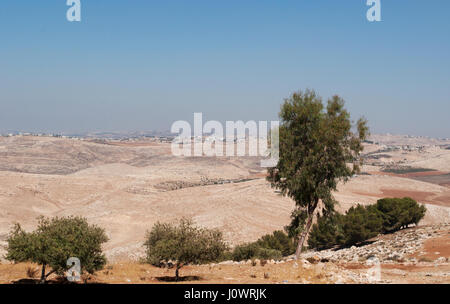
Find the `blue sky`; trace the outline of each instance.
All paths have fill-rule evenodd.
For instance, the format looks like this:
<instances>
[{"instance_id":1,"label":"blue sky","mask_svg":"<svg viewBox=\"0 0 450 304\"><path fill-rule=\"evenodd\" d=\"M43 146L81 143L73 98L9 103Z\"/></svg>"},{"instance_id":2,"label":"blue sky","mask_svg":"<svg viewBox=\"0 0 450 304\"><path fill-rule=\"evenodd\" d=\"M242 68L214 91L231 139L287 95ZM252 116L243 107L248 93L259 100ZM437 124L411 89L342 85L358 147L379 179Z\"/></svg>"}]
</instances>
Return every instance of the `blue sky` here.
<instances>
[{"instance_id":1,"label":"blue sky","mask_svg":"<svg viewBox=\"0 0 450 304\"><path fill-rule=\"evenodd\" d=\"M312 88L325 98L335 94L342 95L355 119L362 115L367 117L373 133L395 133L441 137L450 137L450 0L382 0L382 22L369 23L366 19L366 0L324 0L268 1L264 0L218 1L82 0L82 21L70 23L66 19L66 0L33 1L29 0L3 0L0 7L0 133L10 130L56 132L168 130L174 120L192 120L193 112L204 112L204 120L276 120L282 100L298 89Z\"/></svg>"}]
</instances>

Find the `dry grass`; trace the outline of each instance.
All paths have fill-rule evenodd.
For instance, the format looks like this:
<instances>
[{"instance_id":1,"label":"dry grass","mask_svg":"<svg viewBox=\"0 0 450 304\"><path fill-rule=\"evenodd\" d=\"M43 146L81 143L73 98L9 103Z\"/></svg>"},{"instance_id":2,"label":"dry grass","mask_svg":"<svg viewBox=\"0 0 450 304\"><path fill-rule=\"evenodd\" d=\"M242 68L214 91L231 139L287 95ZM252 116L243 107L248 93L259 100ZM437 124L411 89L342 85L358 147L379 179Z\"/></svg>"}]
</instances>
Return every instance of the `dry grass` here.
<instances>
[{"instance_id":1,"label":"dry grass","mask_svg":"<svg viewBox=\"0 0 450 304\"><path fill-rule=\"evenodd\" d=\"M294 267L294 262L290 262L283 264L266 264L264 267L259 265L253 266L251 264L241 265L216 265L186 266L180 270L180 276L186 278L181 283L210 284L230 284L234 283L241 284L301 283L303 282L314 283L331 283L327 280L326 275L311 269L305 269L301 267ZM174 275L174 269L165 269L137 263L118 263L120 264L109 265L102 270L93 275L83 277L83 281L87 283L103 283L110 284L114 283L123 284L155 284L168 283ZM11 283L26 278L28 269L35 269L38 265L25 264L6 264L0 265L0 283Z\"/></svg>"},{"instance_id":2,"label":"dry grass","mask_svg":"<svg viewBox=\"0 0 450 304\"><path fill-rule=\"evenodd\" d=\"M30 266L28 267L27 268L26 273L28 278L36 278L38 273L38 269L36 267L32 267Z\"/></svg>"}]
</instances>

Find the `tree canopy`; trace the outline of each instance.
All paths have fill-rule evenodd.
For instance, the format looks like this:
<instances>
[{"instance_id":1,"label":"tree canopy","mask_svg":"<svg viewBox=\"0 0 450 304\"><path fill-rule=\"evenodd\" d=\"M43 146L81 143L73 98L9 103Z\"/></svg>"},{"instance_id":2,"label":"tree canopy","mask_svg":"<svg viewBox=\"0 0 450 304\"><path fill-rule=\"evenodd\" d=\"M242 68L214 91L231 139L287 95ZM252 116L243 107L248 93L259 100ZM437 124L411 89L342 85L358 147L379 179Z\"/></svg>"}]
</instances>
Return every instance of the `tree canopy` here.
<instances>
[{"instance_id":1,"label":"tree canopy","mask_svg":"<svg viewBox=\"0 0 450 304\"><path fill-rule=\"evenodd\" d=\"M386 198L378 200L376 204L366 206L358 205L352 207L344 214L335 213L327 217L319 217L317 223L313 225L308 242L309 247L321 250L335 246L348 246L360 243L382 233L390 233L413 224L417 225L426 213L426 209L424 205L419 205L414 199L407 198Z\"/></svg>"},{"instance_id":2,"label":"tree canopy","mask_svg":"<svg viewBox=\"0 0 450 304\"><path fill-rule=\"evenodd\" d=\"M106 263L106 258L102 252L101 244L106 243L108 239L103 229L93 225L89 225L86 219L81 217L56 217L51 219L40 217L38 221L38 226L36 230L31 232L25 232L21 227L19 223L15 225L9 235L7 241L7 252L6 259L15 262L32 262L42 265L41 282L45 282L48 276L53 273L61 275L71 267L66 264L69 258L74 257L80 260L81 272L86 271L92 273L103 268ZM49 266L52 270L46 274L46 266Z\"/></svg>"},{"instance_id":3,"label":"tree canopy","mask_svg":"<svg viewBox=\"0 0 450 304\"><path fill-rule=\"evenodd\" d=\"M183 218L179 221L178 225L166 223L156 223L147 234L144 245L146 248L147 262L156 266L160 266L165 262L172 261L176 266L176 279L179 280L179 269L187 264L200 264L213 261L218 260L228 248L223 239L222 233L219 230L202 228L195 226L191 220Z\"/></svg>"},{"instance_id":4,"label":"tree canopy","mask_svg":"<svg viewBox=\"0 0 450 304\"><path fill-rule=\"evenodd\" d=\"M279 160L277 166L268 170L269 174L268 179L273 187L281 190L282 194L290 197L296 202L297 208L293 214L293 221L297 224L295 233L300 235L297 250L297 257L300 253L305 239L311 226L314 213L319 203L322 202L325 215L334 212L335 201L332 195L332 191L336 190L338 181L345 181L359 171L361 163L360 154L363 149L362 143L368 134L367 122L364 118L360 118L355 125L357 131L353 131L349 113L344 107L344 100L336 95L330 98L325 106L321 98L312 89L295 93L282 104L280 113L279 142Z\"/></svg>"}]
</instances>

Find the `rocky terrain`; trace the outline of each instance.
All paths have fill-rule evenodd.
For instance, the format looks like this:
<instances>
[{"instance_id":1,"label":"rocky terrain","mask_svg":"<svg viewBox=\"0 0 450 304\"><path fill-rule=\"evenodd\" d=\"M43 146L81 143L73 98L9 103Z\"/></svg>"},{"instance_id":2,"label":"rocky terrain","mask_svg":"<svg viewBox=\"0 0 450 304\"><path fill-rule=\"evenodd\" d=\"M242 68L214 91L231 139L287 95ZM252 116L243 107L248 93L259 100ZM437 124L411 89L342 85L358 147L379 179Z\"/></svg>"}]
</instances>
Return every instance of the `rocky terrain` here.
<instances>
[{"instance_id":1,"label":"rocky terrain","mask_svg":"<svg viewBox=\"0 0 450 304\"><path fill-rule=\"evenodd\" d=\"M16 222L20 222L27 231L35 228L37 216L80 215L105 229L110 239L104 249L111 262L138 260L143 253L142 243L146 232L157 221L172 221L184 216L190 217L201 226L223 230L226 239L231 246L244 242L253 241L263 235L283 228L288 222L295 203L290 199L282 196L265 181L265 169L259 167L259 159L248 157L175 157L171 155L169 143L147 138L128 140L79 140L67 138L24 136L0 137L0 255L10 227ZM338 209L343 212L355 204L371 204L381 197L396 196L409 196L427 205L428 212L421 225L445 224L450 222L450 183L448 179L450 168L450 151L447 147L448 141L378 135L365 145L365 155L377 158L368 158L361 174L352 178L347 184L339 184L335 197L339 202ZM424 172L404 173L384 172L389 166L428 169ZM348 253L352 259L360 255Z\"/></svg>"},{"instance_id":2,"label":"rocky terrain","mask_svg":"<svg viewBox=\"0 0 450 304\"><path fill-rule=\"evenodd\" d=\"M427 253L421 250L426 240L432 239L442 236L448 236L446 243L450 242L450 224L440 224L438 225L419 227L404 230L393 234L381 235L366 242L370 244L357 247L353 246L349 248L341 249L332 249L315 252L310 252L303 254L303 258L309 261L329 261L335 263L351 263L364 262L373 258L382 263L394 263L398 262L415 264ZM440 256L440 252L436 252L436 260L431 260L437 263L449 262L445 256Z\"/></svg>"},{"instance_id":3,"label":"rocky terrain","mask_svg":"<svg viewBox=\"0 0 450 304\"><path fill-rule=\"evenodd\" d=\"M446 224L416 227L406 229L389 235L381 235L358 247L330 250L304 252L296 262L293 255L277 261L273 260L251 260L239 262L229 261L196 266L190 265L182 268L181 274L186 283L237 283L244 284L248 283L305 284L345 284L349 283L366 284L405 283L427 283L450 284L450 225ZM173 268L157 268L149 265L132 262L117 262L106 266L104 270L98 272L94 275L83 276L87 283L120 283L124 284L141 283L167 283L173 276ZM19 282L32 274L37 277L40 269L38 265L30 264L0 264L0 283Z\"/></svg>"}]
</instances>

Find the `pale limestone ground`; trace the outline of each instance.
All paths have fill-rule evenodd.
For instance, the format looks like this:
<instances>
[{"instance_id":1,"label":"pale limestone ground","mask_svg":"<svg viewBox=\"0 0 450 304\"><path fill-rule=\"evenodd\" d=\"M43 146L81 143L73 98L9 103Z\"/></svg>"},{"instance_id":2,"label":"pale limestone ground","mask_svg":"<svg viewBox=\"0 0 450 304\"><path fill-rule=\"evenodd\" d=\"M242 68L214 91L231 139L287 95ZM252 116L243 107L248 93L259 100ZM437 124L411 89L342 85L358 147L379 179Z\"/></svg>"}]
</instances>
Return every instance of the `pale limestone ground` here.
<instances>
[{"instance_id":1,"label":"pale limestone ground","mask_svg":"<svg viewBox=\"0 0 450 304\"><path fill-rule=\"evenodd\" d=\"M91 222L105 228L110 238L104 249L110 260L136 259L143 254L142 245L145 233L156 221L171 221L184 216L193 218L199 225L221 229L228 242L232 245L248 241L253 241L262 235L284 227L289 221L290 214L294 207L293 201L278 194L264 179L264 171L258 165L258 160L249 158L177 158L170 155L170 145L148 142L128 144L124 143L102 144L64 139L26 137L0 138L0 181L0 244L4 244L8 231L14 222L20 222L25 229L34 229L38 215L52 216L59 215L83 215ZM356 203L373 203L379 198L393 194L411 196L426 204L429 211L423 224L448 222L450 218L449 210L450 200L448 187L396 176L380 175L361 175L351 179L346 185L340 185L336 197L341 204L339 208L343 211ZM444 169L450 150L431 148L424 161L432 159ZM185 183L195 186L166 192L160 185L168 182ZM243 182L209 185L202 184L205 180L220 181L238 181L245 178L255 179ZM379 172L380 166L365 166L364 171ZM411 152L411 160L420 161L420 153ZM369 151L378 151L379 145L372 145Z\"/></svg>"}]
</instances>

